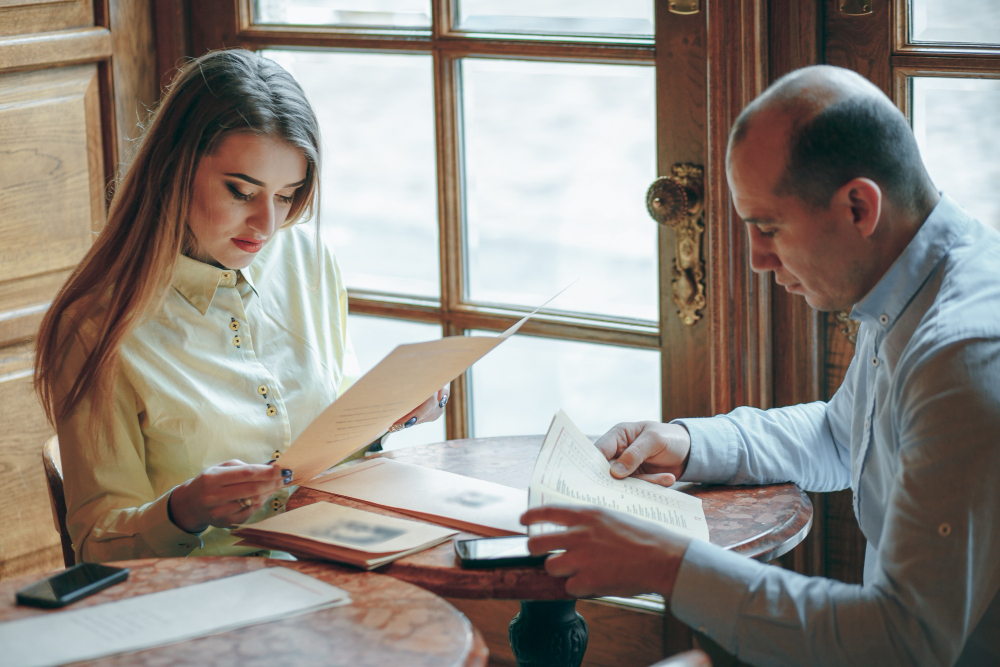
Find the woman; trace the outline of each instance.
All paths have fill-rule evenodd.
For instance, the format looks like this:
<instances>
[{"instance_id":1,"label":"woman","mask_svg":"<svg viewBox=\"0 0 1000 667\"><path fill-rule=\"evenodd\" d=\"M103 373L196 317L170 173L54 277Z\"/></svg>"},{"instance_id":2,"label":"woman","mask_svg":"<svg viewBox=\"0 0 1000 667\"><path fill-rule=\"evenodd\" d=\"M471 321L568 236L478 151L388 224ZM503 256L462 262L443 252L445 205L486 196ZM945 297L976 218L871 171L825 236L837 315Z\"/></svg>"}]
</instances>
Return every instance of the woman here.
<instances>
[{"instance_id":1,"label":"woman","mask_svg":"<svg viewBox=\"0 0 1000 667\"><path fill-rule=\"evenodd\" d=\"M79 560L103 561L156 556L247 554L227 527L261 519L283 510L293 472L280 466L280 457L303 429L357 378L356 364L346 331L347 295L335 260L317 237L294 224L311 216L318 193L320 154L319 124L299 85L279 65L246 50L212 52L182 68L150 121L132 162L119 178L105 228L59 294L40 328L36 357L36 389L59 437L65 480L68 528ZM447 399L445 388L393 427L438 418Z\"/></svg>"}]
</instances>

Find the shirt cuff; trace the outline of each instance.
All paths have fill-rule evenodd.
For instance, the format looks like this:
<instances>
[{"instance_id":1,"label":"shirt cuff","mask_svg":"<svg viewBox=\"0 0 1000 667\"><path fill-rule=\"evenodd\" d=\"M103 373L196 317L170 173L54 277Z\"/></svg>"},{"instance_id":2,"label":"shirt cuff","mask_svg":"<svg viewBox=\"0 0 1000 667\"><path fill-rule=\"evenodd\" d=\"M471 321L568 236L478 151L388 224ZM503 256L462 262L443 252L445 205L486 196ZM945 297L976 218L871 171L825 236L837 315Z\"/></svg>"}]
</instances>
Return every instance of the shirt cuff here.
<instances>
[{"instance_id":1,"label":"shirt cuff","mask_svg":"<svg viewBox=\"0 0 1000 667\"><path fill-rule=\"evenodd\" d=\"M670 423L681 424L690 433L691 447L687 466L680 480L691 482L724 483L734 478L738 470L738 434L735 427L723 417L691 418L674 420Z\"/></svg>"},{"instance_id":2,"label":"shirt cuff","mask_svg":"<svg viewBox=\"0 0 1000 667\"><path fill-rule=\"evenodd\" d=\"M174 524L169 515L169 500L172 490L142 508L142 522L143 526L140 532L141 537L151 551L159 557L185 557L194 550L202 547L201 533L193 534L185 531Z\"/></svg>"},{"instance_id":3,"label":"shirt cuff","mask_svg":"<svg viewBox=\"0 0 1000 667\"><path fill-rule=\"evenodd\" d=\"M749 558L738 555L701 540L692 540L683 557L670 600L670 611L681 621L712 639L730 653L736 654L737 621L752 581L761 574L760 570L765 566Z\"/></svg>"}]
</instances>

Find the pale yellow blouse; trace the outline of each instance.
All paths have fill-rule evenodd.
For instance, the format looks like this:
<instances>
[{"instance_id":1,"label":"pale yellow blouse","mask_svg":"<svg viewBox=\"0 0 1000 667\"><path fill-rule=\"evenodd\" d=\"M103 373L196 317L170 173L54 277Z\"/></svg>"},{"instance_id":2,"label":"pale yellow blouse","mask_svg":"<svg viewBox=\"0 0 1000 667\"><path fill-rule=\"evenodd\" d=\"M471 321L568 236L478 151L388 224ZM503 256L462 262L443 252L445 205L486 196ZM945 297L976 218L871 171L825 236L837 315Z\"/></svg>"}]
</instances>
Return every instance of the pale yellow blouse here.
<instances>
[{"instance_id":1,"label":"pale yellow blouse","mask_svg":"<svg viewBox=\"0 0 1000 667\"><path fill-rule=\"evenodd\" d=\"M255 550L233 545L238 540L226 529L210 528L198 535L185 532L170 522L167 509L170 490L209 467L230 459L263 464L284 452L306 426L360 375L347 333L347 294L335 259L310 229L295 227L279 232L245 271L226 270L180 256L171 287L161 307L129 336L121 347L121 369L115 389L109 442L94 442L90 435L90 400L83 400L70 418L58 424L70 532L78 560L103 561L156 556L239 555ZM74 343L58 374L63 392L79 371L96 331L94 320L85 321L74 333ZM291 489L280 491L249 520L256 522L283 510Z\"/></svg>"}]
</instances>

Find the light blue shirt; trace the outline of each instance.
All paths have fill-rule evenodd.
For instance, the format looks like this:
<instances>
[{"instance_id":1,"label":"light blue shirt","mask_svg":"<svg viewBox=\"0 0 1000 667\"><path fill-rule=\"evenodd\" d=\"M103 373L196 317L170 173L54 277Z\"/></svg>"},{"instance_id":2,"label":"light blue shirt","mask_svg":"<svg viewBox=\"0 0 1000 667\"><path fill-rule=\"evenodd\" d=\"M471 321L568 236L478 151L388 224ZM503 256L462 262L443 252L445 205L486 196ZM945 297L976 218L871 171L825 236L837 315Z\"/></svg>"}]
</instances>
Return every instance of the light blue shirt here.
<instances>
[{"instance_id":1,"label":"light blue shirt","mask_svg":"<svg viewBox=\"0 0 1000 667\"><path fill-rule=\"evenodd\" d=\"M854 510L867 543L863 585L848 584L764 565L695 540L684 555L671 602L672 613L747 662L770 665L1000 665L1000 375L1000 234L973 219L945 195L898 259L870 293L856 305L850 317L861 322L855 354L843 385L831 400L764 411L745 407L715 418L679 420L691 432L692 450L684 480L741 484L793 481L809 491L854 489Z\"/></svg>"}]
</instances>

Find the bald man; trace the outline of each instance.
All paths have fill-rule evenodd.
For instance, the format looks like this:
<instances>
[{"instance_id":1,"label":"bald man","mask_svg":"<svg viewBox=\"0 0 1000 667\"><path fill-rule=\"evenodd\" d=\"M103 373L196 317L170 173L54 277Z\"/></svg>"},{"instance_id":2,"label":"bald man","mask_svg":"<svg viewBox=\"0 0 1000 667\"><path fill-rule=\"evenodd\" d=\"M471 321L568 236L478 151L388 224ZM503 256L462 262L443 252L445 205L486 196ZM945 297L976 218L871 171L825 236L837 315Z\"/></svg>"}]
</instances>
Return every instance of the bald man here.
<instances>
[{"instance_id":1,"label":"bald man","mask_svg":"<svg viewBox=\"0 0 1000 667\"><path fill-rule=\"evenodd\" d=\"M809 577L759 563L625 516L596 509L545 507L526 512L523 523L552 522L571 527L565 532L530 539L532 553L566 549L545 562L549 573L567 577L567 590L577 596L661 592L675 615L745 661L763 665L1000 665L1000 276L1000 234L972 218L931 184L906 119L876 87L850 71L821 66L799 70L779 80L739 116L731 134L726 167L734 205L747 228L752 266L820 310L848 310L861 324L855 354L843 385L831 400L764 411L745 407L715 418L619 424L597 442L618 478L630 474L667 485L678 479L699 482L754 484L793 481L809 491L854 490L854 511L867 541L863 586Z\"/></svg>"}]
</instances>

